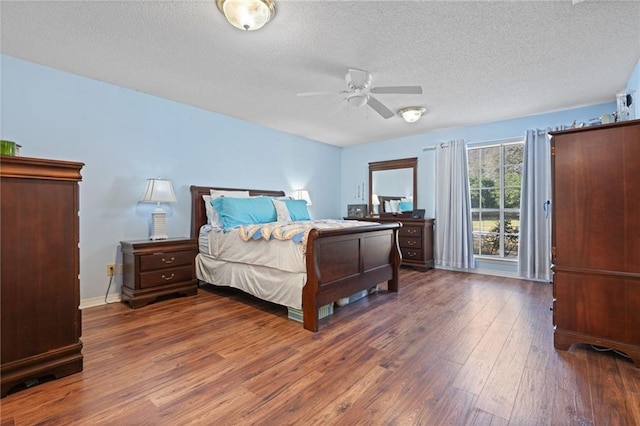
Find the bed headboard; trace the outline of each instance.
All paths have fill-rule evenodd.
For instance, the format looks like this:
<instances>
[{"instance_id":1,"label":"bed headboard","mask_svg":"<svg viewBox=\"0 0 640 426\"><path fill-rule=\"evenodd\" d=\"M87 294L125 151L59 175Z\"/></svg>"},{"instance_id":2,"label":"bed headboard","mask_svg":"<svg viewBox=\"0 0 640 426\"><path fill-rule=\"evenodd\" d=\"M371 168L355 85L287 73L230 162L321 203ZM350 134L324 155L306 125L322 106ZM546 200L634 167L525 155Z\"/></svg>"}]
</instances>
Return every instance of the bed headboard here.
<instances>
[{"instance_id":1,"label":"bed headboard","mask_svg":"<svg viewBox=\"0 0 640 426\"><path fill-rule=\"evenodd\" d=\"M199 235L200 227L207 223L207 218L203 199L202 198L203 195L209 195L211 189L223 191L249 191L251 196L256 196L263 195L277 197L285 196L284 191L268 190L260 190L246 189L230 188L212 187L196 186L192 185L190 188L191 194L191 228L190 235L192 239L197 239Z\"/></svg>"}]
</instances>

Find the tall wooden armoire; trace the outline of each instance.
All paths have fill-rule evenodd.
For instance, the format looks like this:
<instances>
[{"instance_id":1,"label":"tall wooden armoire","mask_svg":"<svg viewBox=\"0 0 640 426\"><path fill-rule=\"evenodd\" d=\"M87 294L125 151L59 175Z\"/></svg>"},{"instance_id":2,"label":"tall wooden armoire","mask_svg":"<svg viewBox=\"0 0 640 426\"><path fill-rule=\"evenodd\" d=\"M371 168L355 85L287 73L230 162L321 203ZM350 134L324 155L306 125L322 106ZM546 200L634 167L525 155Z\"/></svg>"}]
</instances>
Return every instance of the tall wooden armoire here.
<instances>
[{"instance_id":1,"label":"tall wooden armoire","mask_svg":"<svg viewBox=\"0 0 640 426\"><path fill-rule=\"evenodd\" d=\"M79 278L79 185L82 163L20 157L0 156L1 285L0 294L1 316L0 369L2 398L12 390L78 372L83 369Z\"/></svg>"},{"instance_id":2,"label":"tall wooden armoire","mask_svg":"<svg viewBox=\"0 0 640 426\"><path fill-rule=\"evenodd\" d=\"M574 343L585 343L617 350L629 356L636 366L640 367L640 119L607 125L595 126L552 133L551 149L552 161L552 242L554 345L557 349L566 350Z\"/></svg>"}]
</instances>

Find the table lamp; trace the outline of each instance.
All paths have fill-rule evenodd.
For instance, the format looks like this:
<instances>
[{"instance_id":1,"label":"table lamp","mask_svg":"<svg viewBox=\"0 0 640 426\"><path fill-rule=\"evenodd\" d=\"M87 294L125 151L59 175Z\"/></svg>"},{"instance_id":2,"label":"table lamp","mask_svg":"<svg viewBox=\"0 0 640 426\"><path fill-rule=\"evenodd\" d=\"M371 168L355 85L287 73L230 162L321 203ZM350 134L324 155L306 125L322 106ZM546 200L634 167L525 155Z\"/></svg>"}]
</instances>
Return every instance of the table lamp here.
<instances>
[{"instance_id":1,"label":"table lamp","mask_svg":"<svg viewBox=\"0 0 640 426\"><path fill-rule=\"evenodd\" d=\"M305 200L307 204L307 206L311 206L312 204L309 193L309 191L304 189L300 189L295 191L293 197L298 200Z\"/></svg>"},{"instance_id":2,"label":"table lamp","mask_svg":"<svg viewBox=\"0 0 640 426\"><path fill-rule=\"evenodd\" d=\"M157 203L156 208L152 213L152 223L150 240L161 240L168 239L166 228L166 212L161 208L160 203L173 203L177 201L174 192L171 181L166 179L158 178L152 178L147 180L147 185L144 193L139 202L153 202Z\"/></svg>"}]
</instances>

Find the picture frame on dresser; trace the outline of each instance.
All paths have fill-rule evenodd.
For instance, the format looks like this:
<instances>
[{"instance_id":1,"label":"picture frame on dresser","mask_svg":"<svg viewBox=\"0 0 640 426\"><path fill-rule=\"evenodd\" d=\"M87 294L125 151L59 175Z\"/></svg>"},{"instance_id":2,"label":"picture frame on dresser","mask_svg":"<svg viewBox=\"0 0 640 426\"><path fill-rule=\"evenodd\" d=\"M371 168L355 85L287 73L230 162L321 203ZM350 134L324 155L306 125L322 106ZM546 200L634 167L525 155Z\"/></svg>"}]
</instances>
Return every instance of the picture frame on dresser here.
<instances>
[{"instance_id":1,"label":"picture frame on dresser","mask_svg":"<svg viewBox=\"0 0 640 426\"><path fill-rule=\"evenodd\" d=\"M368 208L366 204L350 204L348 205L347 206L347 216L351 218L363 218L367 216L368 216Z\"/></svg>"}]
</instances>

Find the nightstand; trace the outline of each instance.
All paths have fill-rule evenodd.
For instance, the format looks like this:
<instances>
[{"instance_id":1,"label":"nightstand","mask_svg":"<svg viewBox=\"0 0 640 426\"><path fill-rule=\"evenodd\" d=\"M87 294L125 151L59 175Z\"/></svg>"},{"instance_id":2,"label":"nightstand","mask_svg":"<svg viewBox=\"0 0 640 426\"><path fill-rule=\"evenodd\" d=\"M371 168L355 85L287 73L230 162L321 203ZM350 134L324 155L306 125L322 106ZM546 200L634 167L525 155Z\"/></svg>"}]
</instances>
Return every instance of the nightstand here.
<instances>
[{"instance_id":1,"label":"nightstand","mask_svg":"<svg viewBox=\"0 0 640 426\"><path fill-rule=\"evenodd\" d=\"M123 270L122 301L127 303L133 308L143 307L160 296L175 294L182 295L196 295L198 285L195 276L195 259L197 252L197 241L189 238L171 238L164 240L155 240L121 241L121 248L123 255Z\"/></svg>"}]
</instances>

